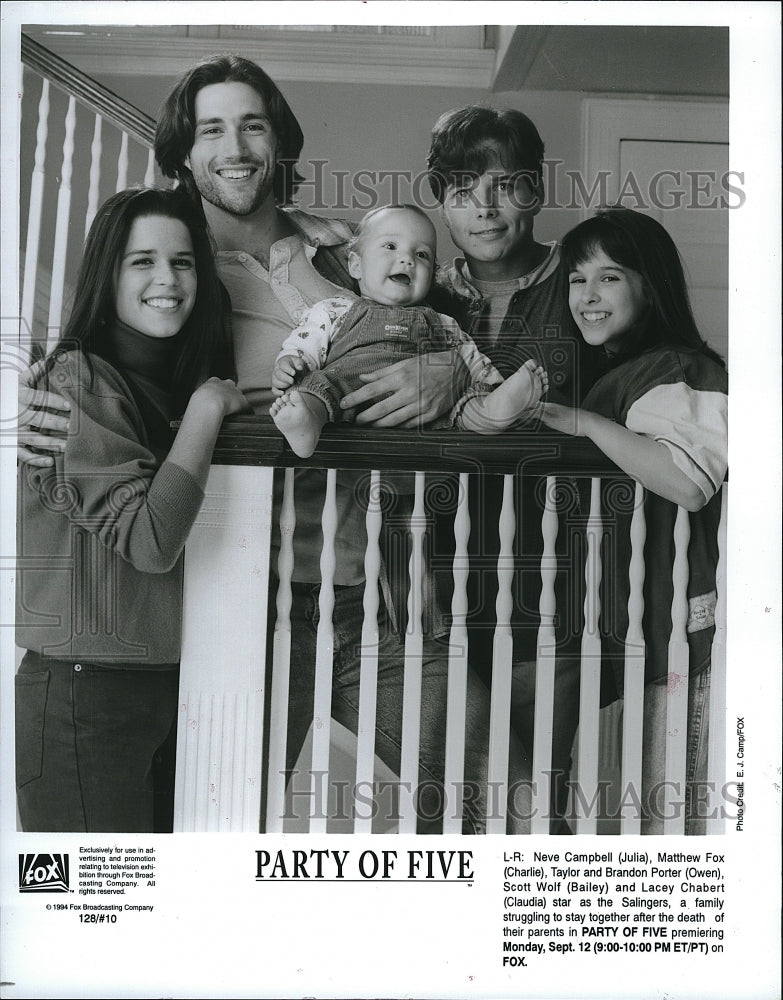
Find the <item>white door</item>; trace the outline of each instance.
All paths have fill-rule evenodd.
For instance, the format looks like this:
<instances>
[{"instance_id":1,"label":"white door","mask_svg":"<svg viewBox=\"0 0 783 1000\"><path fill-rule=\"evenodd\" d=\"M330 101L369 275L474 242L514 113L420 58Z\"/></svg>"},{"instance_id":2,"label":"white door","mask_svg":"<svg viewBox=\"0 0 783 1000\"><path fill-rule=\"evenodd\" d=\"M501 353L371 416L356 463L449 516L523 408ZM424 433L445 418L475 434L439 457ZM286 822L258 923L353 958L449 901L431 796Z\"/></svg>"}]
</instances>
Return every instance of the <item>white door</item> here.
<instances>
[{"instance_id":1,"label":"white door","mask_svg":"<svg viewBox=\"0 0 783 1000\"><path fill-rule=\"evenodd\" d=\"M728 245L729 205L737 205L741 197L725 186L741 186L728 173L728 105L724 103L684 102L655 102L590 99L585 101L584 121L585 177L589 186L602 170L608 174L605 191L610 205L617 202L651 215L664 225L676 243L683 258L697 324L710 345L726 359L728 350ZM584 213L590 216L595 205Z\"/></svg>"}]
</instances>

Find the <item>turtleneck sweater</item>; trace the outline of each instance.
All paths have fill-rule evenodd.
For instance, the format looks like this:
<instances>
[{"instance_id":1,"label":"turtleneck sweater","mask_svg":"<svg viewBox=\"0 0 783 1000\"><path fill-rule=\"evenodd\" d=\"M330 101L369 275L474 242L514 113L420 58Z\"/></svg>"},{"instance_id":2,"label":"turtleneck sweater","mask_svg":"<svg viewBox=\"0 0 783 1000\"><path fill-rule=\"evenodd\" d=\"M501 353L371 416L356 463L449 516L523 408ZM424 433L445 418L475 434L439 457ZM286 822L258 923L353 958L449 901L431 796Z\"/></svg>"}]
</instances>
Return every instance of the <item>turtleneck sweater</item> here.
<instances>
[{"instance_id":1,"label":"turtleneck sweater","mask_svg":"<svg viewBox=\"0 0 783 1000\"><path fill-rule=\"evenodd\" d=\"M173 377L179 338L157 338L148 336L117 320L107 336L105 357L124 378L139 409L153 450L160 448L167 454L173 439L170 422L178 414L174 413L173 388Z\"/></svg>"},{"instance_id":2,"label":"turtleneck sweater","mask_svg":"<svg viewBox=\"0 0 783 1000\"><path fill-rule=\"evenodd\" d=\"M203 499L203 491L185 470L165 458L170 445L172 341L150 338L118 323L111 333L112 362L74 350L59 354L49 374L49 386L71 402L70 427L63 454L56 456L54 468L21 467L19 473L17 561L17 644L46 656L140 669L176 663L180 655L182 550Z\"/></svg>"}]
</instances>

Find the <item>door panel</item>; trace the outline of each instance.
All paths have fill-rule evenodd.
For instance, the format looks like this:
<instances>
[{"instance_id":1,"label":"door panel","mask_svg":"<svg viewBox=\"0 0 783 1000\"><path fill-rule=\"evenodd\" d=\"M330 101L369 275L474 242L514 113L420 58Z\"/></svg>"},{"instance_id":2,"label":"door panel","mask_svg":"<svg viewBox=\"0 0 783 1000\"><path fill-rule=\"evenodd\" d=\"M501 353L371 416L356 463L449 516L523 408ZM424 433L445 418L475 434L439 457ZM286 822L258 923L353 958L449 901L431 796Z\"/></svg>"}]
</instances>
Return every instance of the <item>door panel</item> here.
<instances>
[{"instance_id":1,"label":"door panel","mask_svg":"<svg viewBox=\"0 0 783 1000\"><path fill-rule=\"evenodd\" d=\"M721 204L727 193L720 184L728 169L728 104L712 102L678 102L601 99L585 99L583 120L585 177L589 185L600 171L609 171L608 200L612 205L623 191L622 205L650 213L667 228L683 256L695 317L703 336L726 359L728 351L728 209ZM583 215L589 216L597 206L588 206Z\"/></svg>"}]
</instances>

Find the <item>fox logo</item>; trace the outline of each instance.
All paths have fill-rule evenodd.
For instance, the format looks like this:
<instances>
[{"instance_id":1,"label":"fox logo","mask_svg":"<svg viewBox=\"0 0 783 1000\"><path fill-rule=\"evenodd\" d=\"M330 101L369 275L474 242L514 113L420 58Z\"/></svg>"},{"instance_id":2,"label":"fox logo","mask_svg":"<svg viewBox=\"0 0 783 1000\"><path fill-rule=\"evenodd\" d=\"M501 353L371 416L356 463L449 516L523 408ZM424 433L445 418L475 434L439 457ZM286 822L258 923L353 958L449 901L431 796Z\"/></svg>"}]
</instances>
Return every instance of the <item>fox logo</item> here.
<instances>
[{"instance_id":1,"label":"fox logo","mask_svg":"<svg viewBox=\"0 0 783 1000\"><path fill-rule=\"evenodd\" d=\"M69 892L69 856L65 854L19 854L19 891L24 892Z\"/></svg>"}]
</instances>

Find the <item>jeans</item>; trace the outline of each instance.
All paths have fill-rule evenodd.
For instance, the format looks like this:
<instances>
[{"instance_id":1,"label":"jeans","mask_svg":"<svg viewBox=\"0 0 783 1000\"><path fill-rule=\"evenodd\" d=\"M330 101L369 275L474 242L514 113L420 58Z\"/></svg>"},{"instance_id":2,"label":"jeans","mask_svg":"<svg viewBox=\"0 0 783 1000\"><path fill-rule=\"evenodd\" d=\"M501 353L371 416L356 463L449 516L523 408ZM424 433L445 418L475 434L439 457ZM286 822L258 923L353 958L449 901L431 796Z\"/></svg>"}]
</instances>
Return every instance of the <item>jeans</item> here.
<instances>
[{"instance_id":1,"label":"jeans","mask_svg":"<svg viewBox=\"0 0 783 1000\"><path fill-rule=\"evenodd\" d=\"M707 780L707 756L709 733L709 706L711 669L708 667L689 680L687 749L686 754L686 787L681 793L685 814L685 835L706 835L706 806L699 796L699 789L704 788ZM665 776L665 741L659 737L666 729L667 686L665 682L648 685L645 689L644 712L643 769L643 805L645 809L642 825L642 834L658 834L664 831L664 820L653 805L660 797L653 792Z\"/></svg>"},{"instance_id":2,"label":"jeans","mask_svg":"<svg viewBox=\"0 0 783 1000\"><path fill-rule=\"evenodd\" d=\"M16 771L18 807L24 831L121 832L172 832L173 803L179 669L175 666L146 670L106 667L96 664L61 661L27 651L16 676Z\"/></svg>"},{"instance_id":3,"label":"jeans","mask_svg":"<svg viewBox=\"0 0 783 1000\"><path fill-rule=\"evenodd\" d=\"M439 833L442 828L442 792L445 768L445 747L448 659L448 647L444 641L425 639L423 644L419 776L418 833ZM292 642L286 767L291 774L313 717L313 693L319 585L293 584L293 603L291 613ZM364 584L357 586L335 587L332 705L332 717L356 734L358 730L359 687ZM404 642L391 628L380 602L375 752L396 775L400 770L404 664ZM488 740L490 708L489 691L472 672L468 671L466 710L465 794L463 808L463 833L486 832ZM511 772L530 776L530 765L523 750L512 734L510 749ZM519 808L521 820L510 819L515 832L527 832L529 809Z\"/></svg>"}]
</instances>

